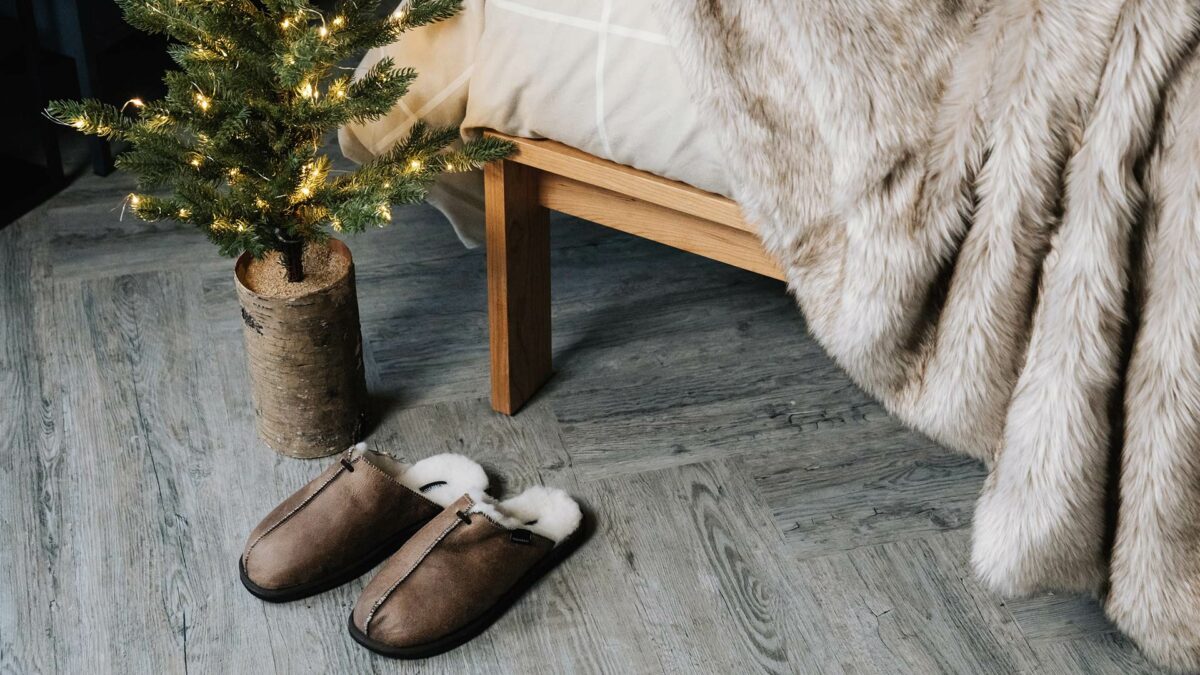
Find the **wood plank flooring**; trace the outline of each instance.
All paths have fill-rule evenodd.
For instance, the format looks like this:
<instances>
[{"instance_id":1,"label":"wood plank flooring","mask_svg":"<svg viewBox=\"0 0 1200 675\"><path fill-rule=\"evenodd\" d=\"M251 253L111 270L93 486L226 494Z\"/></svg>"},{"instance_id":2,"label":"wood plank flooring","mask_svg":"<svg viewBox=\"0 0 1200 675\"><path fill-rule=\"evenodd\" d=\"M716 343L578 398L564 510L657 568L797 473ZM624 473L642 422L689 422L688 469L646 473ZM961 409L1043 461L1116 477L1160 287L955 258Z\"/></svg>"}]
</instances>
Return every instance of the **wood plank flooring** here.
<instances>
[{"instance_id":1,"label":"wood plank flooring","mask_svg":"<svg viewBox=\"0 0 1200 675\"><path fill-rule=\"evenodd\" d=\"M278 457L255 439L230 260L219 258L200 234L169 224L120 219L120 203L132 181L117 175L83 178L39 210L0 232L0 645L0 673L392 673L1137 673L1154 671L1090 599L1051 595L1007 602L977 585L968 568L969 528L983 468L902 427L845 377L810 338L780 283L563 216L552 219L555 377L519 416L507 419L489 411L484 259L461 246L442 217L429 207L396 209L395 226L350 239L356 259L368 375L380 416L369 442L410 460L449 450L478 457L508 495L537 482L565 487L587 504L599 522L596 537L484 635L460 649L418 664L380 659L354 645L344 621L365 579L300 603L264 605L240 588L234 565L248 531L262 515L326 464Z\"/></svg>"}]
</instances>

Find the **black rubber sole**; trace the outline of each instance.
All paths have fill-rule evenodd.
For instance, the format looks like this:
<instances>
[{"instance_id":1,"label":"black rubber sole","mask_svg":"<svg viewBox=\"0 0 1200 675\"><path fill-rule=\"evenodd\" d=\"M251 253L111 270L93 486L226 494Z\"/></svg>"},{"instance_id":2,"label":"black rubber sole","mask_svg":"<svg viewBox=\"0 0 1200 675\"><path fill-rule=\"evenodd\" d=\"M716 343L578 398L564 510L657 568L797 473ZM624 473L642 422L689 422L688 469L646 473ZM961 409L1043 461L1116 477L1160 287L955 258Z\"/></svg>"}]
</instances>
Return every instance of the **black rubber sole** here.
<instances>
[{"instance_id":1,"label":"black rubber sole","mask_svg":"<svg viewBox=\"0 0 1200 675\"><path fill-rule=\"evenodd\" d=\"M244 565L244 561L240 556L238 562L239 576L242 584L251 594L262 600L273 603L286 603L314 596L347 583L363 575L388 558L428 521L422 521L404 530L381 544L362 560L333 576L279 589L270 589L259 586L249 579Z\"/></svg>"},{"instance_id":2,"label":"black rubber sole","mask_svg":"<svg viewBox=\"0 0 1200 675\"><path fill-rule=\"evenodd\" d=\"M577 532L557 546L531 569L492 606L481 615L461 628L429 643L405 647L391 646L368 637L354 624L353 611L348 619L348 630L353 639L368 650L390 658L410 660L428 658L454 649L469 641L483 632L499 619L512 605L544 576L577 550L590 536L589 517L585 514L584 521Z\"/></svg>"}]
</instances>

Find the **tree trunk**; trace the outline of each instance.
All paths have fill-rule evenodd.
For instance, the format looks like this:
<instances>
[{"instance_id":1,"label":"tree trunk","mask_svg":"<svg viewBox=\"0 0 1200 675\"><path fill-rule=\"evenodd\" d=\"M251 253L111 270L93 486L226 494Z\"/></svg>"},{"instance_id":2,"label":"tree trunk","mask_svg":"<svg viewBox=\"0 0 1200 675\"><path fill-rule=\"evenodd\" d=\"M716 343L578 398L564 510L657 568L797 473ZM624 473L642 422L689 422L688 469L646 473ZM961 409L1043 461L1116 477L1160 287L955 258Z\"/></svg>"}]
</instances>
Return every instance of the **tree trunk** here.
<instances>
[{"instance_id":1,"label":"tree trunk","mask_svg":"<svg viewBox=\"0 0 1200 675\"><path fill-rule=\"evenodd\" d=\"M368 401L362 357L361 336L352 261L345 276L326 287L298 297L279 298L260 295L245 285L245 272L253 258L245 253L236 266L236 286L242 308L243 330L259 436L275 451L293 457L314 458L342 451L359 440L363 432ZM350 252L339 240L328 241L332 254L349 258Z\"/></svg>"}]
</instances>

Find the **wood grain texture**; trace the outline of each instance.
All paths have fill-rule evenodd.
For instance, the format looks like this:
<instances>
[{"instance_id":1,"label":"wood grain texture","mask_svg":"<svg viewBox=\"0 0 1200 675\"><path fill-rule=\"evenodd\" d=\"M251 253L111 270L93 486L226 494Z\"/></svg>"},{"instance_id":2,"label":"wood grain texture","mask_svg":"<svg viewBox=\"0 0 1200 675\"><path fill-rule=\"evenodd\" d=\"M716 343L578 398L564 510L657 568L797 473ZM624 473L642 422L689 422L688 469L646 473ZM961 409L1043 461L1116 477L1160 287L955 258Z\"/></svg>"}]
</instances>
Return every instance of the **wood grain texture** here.
<instances>
[{"instance_id":1,"label":"wood grain texture","mask_svg":"<svg viewBox=\"0 0 1200 675\"><path fill-rule=\"evenodd\" d=\"M727 225L596 186L574 179L543 172L539 182L539 202L549 209L578 217L776 279L783 280L784 274L776 262L767 255L756 233Z\"/></svg>"},{"instance_id":2,"label":"wood grain texture","mask_svg":"<svg viewBox=\"0 0 1200 675\"><path fill-rule=\"evenodd\" d=\"M485 169L489 328L491 352L492 399L495 410L513 415L541 386L551 374L551 351L549 245L549 214L537 200L538 171L514 162L502 161L489 164Z\"/></svg>"},{"instance_id":3,"label":"wood grain texture","mask_svg":"<svg viewBox=\"0 0 1200 675\"><path fill-rule=\"evenodd\" d=\"M1088 635L1072 640L1039 644L1035 646L1040 664L1036 672L1046 675L1061 673L1086 673L1090 675L1134 675L1160 673L1166 672L1147 661L1127 638L1113 632Z\"/></svg>"},{"instance_id":4,"label":"wood grain texture","mask_svg":"<svg viewBox=\"0 0 1200 675\"><path fill-rule=\"evenodd\" d=\"M1032 597L1015 599L1008 601L1008 608L1031 643L1054 643L1111 632L1117 630L1106 617L1098 599L1084 596L1048 593Z\"/></svg>"},{"instance_id":5,"label":"wood grain texture","mask_svg":"<svg viewBox=\"0 0 1200 675\"><path fill-rule=\"evenodd\" d=\"M51 436L56 430L57 416L52 414L45 391L48 380L31 310L38 299L34 286L33 269L27 237L42 220L40 212L27 217L22 225L0 230L0 392L0 435L5 447L0 453L0 570L8 581L0 597L0 672L52 672L58 668L59 656L54 648L56 627L51 612L59 583L56 578L61 516L61 463Z\"/></svg>"},{"instance_id":6,"label":"wood grain texture","mask_svg":"<svg viewBox=\"0 0 1200 675\"><path fill-rule=\"evenodd\" d=\"M950 534L865 547L843 554L803 560L787 567L802 619L801 630L812 651L804 655L810 666L797 669L841 673L1007 673L1028 672L1039 665L1036 657L999 599L982 590L969 576L965 536Z\"/></svg>"},{"instance_id":7,"label":"wood grain texture","mask_svg":"<svg viewBox=\"0 0 1200 675\"><path fill-rule=\"evenodd\" d=\"M120 175L82 178L53 202L0 233L0 550L0 672L691 673L695 672L876 673L1154 673L1130 643L1112 631L1093 602L1059 595L1006 602L979 588L967 568L969 514L982 469L899 427L804 336L804 325L778 281L573 218L554 215L549 251L555 295L553 352L559 373L515 418L490 412L485 263L481 252L464 250L440 215L425 206L397 209L395 226L353 239L367 375L381 420L367 442L411 459L451 450L482 460L504 495L537 483L565 487L590 507L598 526L593 538L484 635L460 649L418 664L372 657L345 634L345 619L366 578L300 603L264 604L241 589L234 565L247 533L267 511L326 465L280 457L257 441L231 261L216 257L203 237L182 227L120 218L120 199L131 189Z\"/></svg>"},{"instance_id":8,"label":"wood grain texture","mask_svg":"<svg viewBox=\"0 0 1200 675\"><path fill-rule=\"evenodd\" d=\"M724 197L623 165L599 158L566 145L550 140L519 138L488 130L487 135L507 140L515 145L516 151L510 160L553 174L573 179L582 183L601 188L753 234L758 231L744 219L737 204Z\"/></svg>"},{"instance_id":9,"label":"wood grain texture","mask_svg":"<svg viewBox=\"0 0 1200 675\"><path fill-rule=\"evenodd\" d=\"M54 286L47 300L54 325L61 326L51 351L58 356L52 366L56 371L72 373L72 382L62 382L64 481L72 486L63 508L63 518L73 534L62 543L57 562L60 569L74 572L60 576L53 613L56 626L56 641L74 644L78 649L62 653L64 670L143 668L168 662L182 644L179 634L182 619L174 590L187 594L186 583L174 587L163 604L163 586L182 581L178 565L179 541L172 519L178 512L174 485L163 486L137 410L141 403L131 359L145 359L141 332L132 317L132 295L141 291L137 277L116 277L86 284L68 283ZM125 651L118 630L138 637L142 644L136 654ZM158 618L135 610L142 607L162 607L161 625L149 625ZM137 569L150 581L136 584L125 573ZM123 604L112 603L110 592L122 585ZM109 537L115 531L129 536Z\"/></svg>"},{"instance_id":10,"label":"wood grain texture","mask_svg":"<svg viewBox=\"0 0 1200 675\"><path fill-rule=\"evenodd\" d=\"M624 564L625 582L633 591L634 603L627 609L631 620L635 616L645 625L660 627L652 634L664 670L674 672L794 672L794 661L806 647L791 634L797 620L778 563L779 535L726 466L716 462L597 481L586 490L603 516L598 546L608 547Z\"/></svg>"},{"instance_id":11,"label":"wood grain texture","mask_svg":"<svg viewBox=\"0 0 1200 675\"><path fill-rule=\"evenodd\" d=\"M873 404L862 409L866 415L860 422L816 428L797 437L793 448L755 454L745 458L747 469L764 500L768 503L793 552L800 558L827 555L832 552L967 528L970 524L975 501L984 479L984 467L972 459L949 454L929 440L905 428Z\"/></svg>"}]
</instances>

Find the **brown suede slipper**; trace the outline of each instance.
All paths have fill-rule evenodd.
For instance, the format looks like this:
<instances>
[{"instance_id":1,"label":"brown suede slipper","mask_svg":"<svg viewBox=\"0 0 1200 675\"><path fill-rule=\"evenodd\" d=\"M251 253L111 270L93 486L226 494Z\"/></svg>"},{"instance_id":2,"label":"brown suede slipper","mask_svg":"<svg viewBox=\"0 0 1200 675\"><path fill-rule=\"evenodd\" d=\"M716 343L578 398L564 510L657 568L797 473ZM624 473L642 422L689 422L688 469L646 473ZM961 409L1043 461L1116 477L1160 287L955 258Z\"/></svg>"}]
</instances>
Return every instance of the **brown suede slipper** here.
<instances>
[{"instance_id":1,"label":"brown suede slipper","mask_svg":"<svg viewBox=\"0 0 1200 675\"><path fill-rule=\"evenodd\" d=\"M574 551L583 540L582 513L578 504L561 490L534 486L514 498L497 503L478 492L462 497L442 511L391 557L365 588L349 618L348 630L355 640L375 653L396 658L425 658L453 649L484 631L536 581Z\"/></svg>"},{"instance_id":2,"label":"brown suede slipper","mask_svg":"<svg viewBox=\"0 0 1200 675\"><path fill-rule=\"evenodd\" d=\"M406 540L464 491L485 490L488 480L480 465L462 455L444 454L424 459L410 466L358 444L312 481L282 502L252 531L238 565L242 583L253 595L271 602L293 601L319 593L361 576L397 550Z\"/></svg>"}]
</instances>

